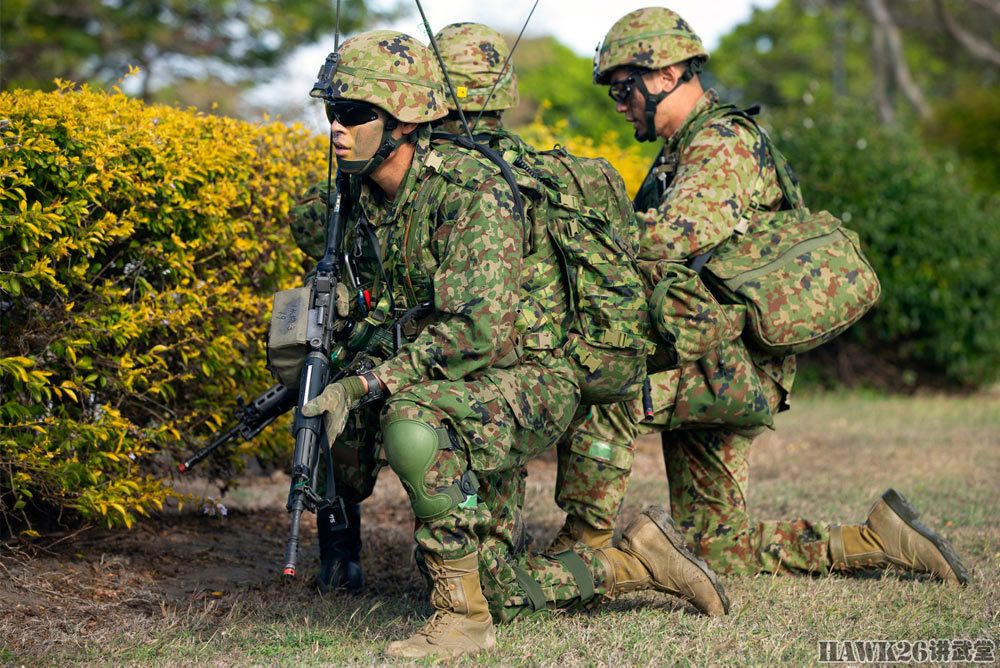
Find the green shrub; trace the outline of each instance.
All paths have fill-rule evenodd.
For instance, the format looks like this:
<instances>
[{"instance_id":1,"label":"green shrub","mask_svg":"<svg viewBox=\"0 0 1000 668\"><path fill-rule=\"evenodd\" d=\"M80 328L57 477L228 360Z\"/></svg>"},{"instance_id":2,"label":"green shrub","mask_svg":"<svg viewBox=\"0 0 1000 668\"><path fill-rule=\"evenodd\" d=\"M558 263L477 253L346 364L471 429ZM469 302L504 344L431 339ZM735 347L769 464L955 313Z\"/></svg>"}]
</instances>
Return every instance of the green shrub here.
<instances>
[{"instance_id":1,"label":"green shrub","mask_svg":"<svg viewBox=\"0 0 1000 668\"><path fill-rule=\"evenodd\" d=\"M965 88L951 98L937 105L933 118L925 122L924 132L935 144L952 147L958 154L974 171L974 176L981 187L1000 196L1000 85Z\"/></svg>"},{"instance_id":2,"label":"green shrub","mask_svg":"<svg viewBox=\"0 0 1000 668\"><path fill-rule=\"evenodd\" d=\"M851 335L872 346L891 346L895 357L915 369L943 372L952 383L971 386L997 379L1000 366L1000 274L995 266L1000 255L1000 234L995 230L999 204L972 186L972 180L952 153L928 151L912 133L873 124L874 112L860 109L832 115L802 113L776 119L778 143L800 178L807 204L813 209L828 209L858 231L883 284L882 302L870 317L851 330Z\"/></svg>"},{"instance_id":3,"label":"green shrub","mask_svg":"<svg viewBox=\"0 0 1000 668\"><path fill-rule=\"evenodd\" d=\"M0 530L40 528L39 518L60 519L65 514L111 525L132 523L135 514L158 508L172 493L165 475L190 447L229 420L236 395L254 396L272 383L264 367L264 336L272 293L301 277L302 258L289 239L284 219L295 197L324 173L323 143L300 128L276 123L262 126L160 106L146 106L119 93L74 88L61 81L56 92L20 91L0 94L0 390L0 508L8 524ZM289 444L275 432L238 451L273 453Z\"/></svg>"}]
</instances>

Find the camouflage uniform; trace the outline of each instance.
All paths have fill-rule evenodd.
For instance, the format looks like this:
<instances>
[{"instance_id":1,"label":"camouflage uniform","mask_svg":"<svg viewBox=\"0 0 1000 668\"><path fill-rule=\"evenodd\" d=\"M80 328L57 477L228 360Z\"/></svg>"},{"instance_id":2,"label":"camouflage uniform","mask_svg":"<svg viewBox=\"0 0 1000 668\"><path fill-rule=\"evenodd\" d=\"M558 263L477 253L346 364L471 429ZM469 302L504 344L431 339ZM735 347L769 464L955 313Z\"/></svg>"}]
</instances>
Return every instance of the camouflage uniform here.
<instances>
[{"instance_id":1,"label":"camouflage uniform","mask_svg":"<svg viewBox=\"0 0 1000 668\"><path fill-rule=\"evenodd\" d=\"M700 556L719 572L740 573L805 571L822 572L829 570L828 528L803 519L759 523L747 517L745 495L748 482L749 450L754 436L773 423L773 414L782 409L794 378L795 358L769 356L748 348L739 337L740 325L703 358L675 369L650 376L654 417L646 420L640 401L597 409L565 444L572 456L561 459L557 503L571 516L579 518L595 529L610 529L620 508L633 456L632 444L638 435L660 431L670 490L672 515ZM728 118L711 121L690 138L686 129L717 102L715 93L708 91L664 146L639 190L634 202L640 227L639 262L651 289L656 282L653 269L660 260L687 261L726 241L748 210L777 208L783 199L773 164L764 158L760 139L752 128ZM613 31L648 29L649 11L658 20L668 20L673 43L664 48L678 59L706 54L688 25L667 9L636 10L616 24L595 60L595 80L606 84L608 70L597 66L605 57L655 66L649 41L625 42L639 54L632 56L612 53L625 40L611 41ZM742 306L725 306L732 322L743 323Z\"/></svg>"},{"instance_id":2,"label":"camouflage uniform","mask_svg":"<svg viewBox=\"0 0 1000 668\"><path fill-rule=\"evenodd\" d=\"M401 143L385 122L380 146L395 145L381 158L412 155L401 181L366 179L395 172L368 171L374 160L344 147L354 174L352 222L344 247L362 287L368 285L377 309L392 318L417 306L432 305L432 314L403 328L408 342L363 377L337 380L302 408L303 415L324 415L324 429L340 467L338 475L359 498L369 493L376 470L371 453L377 447L405 486L416 516L415 537L431 578L434 615L422 630L407 640L390 643L389 656L412 657L475 652L495 644L491 616L508 620L528 610L563 608L612 597L617 593L650 587L685 597L708 614L725 614L729 604L710 569L688 552L664 510L651 508L625 531L622 547L594 550L582 545L553 557L522 555L520 510L525 462L553 444L568 427L581 395L576 372L547 329L552 323L522 286L522 256L530 257L533 244L516 205L518 188L502 179L492 162L452 143L431 144L426 123L409 132L407 153L395 153ZM377 31L346 40L339 58L332 55L317 84L338 134L363 137L367 148L378 129L382 116L354 103L336 106L341 98L377 104L397 117L431 104L427 95L411 95L411 87L427 87L436 69L426 62L427 51L406 35ZM357 411L348 429L348 407L380 382L390 394L376 419L372 410ZM425 59L418 77L400 64ZM340 117L359 120L355 130L341 131ZM361 69L375 70L376 77L359 76ZM386 184L395 189L393 199L385 197Z\"/></svg>"},{"instance_id":3,"label":"camouflage uniform","mask_svg":"<svg viewBox=\"0 0 1000 668\"><path fill-rule=\"evenodd\" d=\"M493 475L487 481L480 477L480 502L489 497L496 506L489 531L482 536L481 552L483 560L481 572L487 595L493 609L502 609L507 601L519 601L511 604L516 607L523 602L523 591L517 595L518 587L511 573L517 559L528 556L524 548L530 541L525 535L522 511L526 456L517 456L510 459L511 466L520 468L505 475ZM303 209L294 218L293 233L301 249L317 259L323 255L324 243L322 184L311 187L301 202ZM365 452L374 453L372 448L361 450L352 448L347 451L334 454L338 464L344 467L340 490L347 484L345 495L350 500L360 500L370 495L377 469L374 456L359 456ZM532 150L517 135L506 130L497 116L482 117L476 131L476 139L513 161L515 156L527 156ZM568 572L556 565L557 576L544 572L552 566L543 556L528 564L518 564L550 583L545 586L547 591L555 591L554 581L562 581L567 591L555 594L557 600L571 600L579 594ZM559 445L559 478L557 490L569 485L570 490L581 485L590 490L589 480L575 482L568 442L565 438ZM618 503L624 494L628 471L631 466L631 441L609 456L622 473L614 503ZM434 132L461 135L464 130L458 120L450 119L434 124ZM573 422L579 422L591 411L608 411L608 406L581 407ZM444 151L454 151L449 141L438 140L432 145ZM620 459L623 452L629 456L627 460Z\"/></svg>"},{"instance_id":4,"label":"camouflage uniform","mask_svg":"<svg viewBox=\"0 0 1000 668\"><path fill-rule=\"evenodd\" d=\"M303 413L324 413L338 476L348 497L359 500L369 494L377 471L376 448L395 471L407 490L416 515L415 541L425 556L435 589L431 600L438 612L422 633L389 647L390 656L433 653L443 624L453 636L470 632L477 641L446 644L448 651L468 651L492 644L492 625L480 617L488 606L499 620L515 616L526 608L565 607L603 595L610 597L615 582L611 563L584 547L560 558L532 557L516 568L519 547L511 537L518 534L525 462L556 442L568 427L580 398L575 374L560 350L541 345L552 338L533 336L548 320L521 288L522 256L530 254L512 189L488 160L448 142L432 145L426 123L412 132L413 158L391 201L374 182L361 176L353 180L352 227L343 241L360 282L393 318L421 304L433 305L433 314L404 328L408 342L372 370L389 394L380 412L358 410L338 434L328 420L343 404L333 382ZM377 62L386 47L399 61L424 55L408 37L379 31L347 40L339 70L330 75L328 102L339 100L338 91L380 104L387 97L376 92L365 98L367 82L356 80L366 58ZM521 577L530 570L545 589L543 600L523 593ZM488 536L495 526L503 534L496 547L480 553L480 536ZM431 104L424 96L404 101L407 106ZM480 586L479 569L489 574L485 595ZM387 110L398 116L391 96ZM463 593L455 595L457 580Z\"/></svg>"},{"instance_id":5,"label":"camouflage uniform","mask_svg":"<svg viewBox=\"0 0 1000 668\"><path fill-rule=\"evenodd\" d=\"M613 444L628 442L641 433L661 431L673 513L696 552L718 570L735 573L845 572L896 567L961 585L969 582L969 574L947 539L918 522L919 513L900 493L890 489L873 505L864 524L827 527L802 519L755 523L746 514L745 492L748 482L749 448L754 436L773 423L772 415L783 408L795 374L794 358L768 355L745 345L739 336L745 316L742 305L725 307L731 331L720 330L718 345L693 363L652 376L653 417L645 421L641 403L619 404L595 413L574 436L575 468L562 478L573 483L560 489L560 501L573 513L611 525L625 480L612 463ZM717 99L711 90L700 97L677 130L671 134L635 198L641 233L639 258L652 290L661 260L698 262L700 255L729 240L754 211L775 211L787 204L763 133L743 115L710 113ZM646 126L638 125L636 135L641 140L656 139L654 120L658 105L678 87L693 78L709 55L684 19L663 7L632 11L614 25L595 56L594 82L611 85L612 98L635 114L637 101L643 103ZM651 93L643 80L643 72L684 62L672 89ZM578 530L570 520L559 537L578 535L596 544L603 536ZM620 68L625 76L611 79ZM789 198L801 202L800 193Z\"/></svg>"}]
</instances>

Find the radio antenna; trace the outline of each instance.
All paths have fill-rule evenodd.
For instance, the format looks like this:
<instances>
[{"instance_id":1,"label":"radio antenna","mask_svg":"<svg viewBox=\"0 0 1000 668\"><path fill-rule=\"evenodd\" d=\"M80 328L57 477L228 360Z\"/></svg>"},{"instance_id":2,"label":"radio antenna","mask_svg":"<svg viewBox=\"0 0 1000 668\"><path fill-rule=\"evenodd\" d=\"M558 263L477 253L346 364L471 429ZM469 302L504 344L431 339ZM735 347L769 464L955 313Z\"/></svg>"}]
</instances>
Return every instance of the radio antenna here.
<instances>
[{"instance_id":1,"label":"radio antenna","mask_svg":"<svg viewBox=\"0 0 1000 668\"><path fill-rule=\"evenodd\" d=\"M463 127L470 142L475 141L462 109L461 105L458 100L456 91L451 82L447 69L438 49L437 43L425 14L420 0L416 0L416 4L420 13L425 29L427 33L433 50L441 68L450 94L455 103Z\"/></svg>"},{"instance_id":2,"label":"radio antenna","mask_svg":"<svg viewBox=\"0 0 1000 668\"><path fill-rule=\"evenodd\" d=\"M520 32L505 61L496 80L493 85L472 126L473 132L478 124L484 111L493 95L509 64L523 34L538 4L539 0L535 1Z\"/></svg>"},{"instance_id":3,"label":"radio antenna","mask_svg":"<svg viewBox=\"0 0 1000 668\"><path fill-rule=\"evenodd\" d=\"M336 5L336 15L335 38L335 47L334 52L339 51L339 32L340 22L341 0L337 0Z\"/></svg>"}]
</instances>

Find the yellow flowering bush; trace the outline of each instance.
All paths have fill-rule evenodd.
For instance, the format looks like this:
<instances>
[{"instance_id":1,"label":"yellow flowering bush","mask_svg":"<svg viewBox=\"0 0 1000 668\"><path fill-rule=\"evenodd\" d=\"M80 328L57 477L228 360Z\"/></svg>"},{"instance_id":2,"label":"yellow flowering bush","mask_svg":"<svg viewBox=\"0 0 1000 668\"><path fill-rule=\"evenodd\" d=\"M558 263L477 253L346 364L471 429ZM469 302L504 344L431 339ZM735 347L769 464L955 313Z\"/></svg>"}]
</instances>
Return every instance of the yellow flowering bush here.
<instances>
[{"instance_id":1,"label":"yellow flowering bush","mask_svg":"<svg viewBox=\"0 0 1000 668\"><path fill-rule=\"evenodd\" d=\"M616 132L612 131L607 132L598 140L588 137L571 134L567 120L558 121L555 125L546 125L542 120L542 113L550 104L545 100L530 125L518 129L519 134L529 143L542 150L547 150L558 144L571 153L583 157L601 157L607 159L622 176L630 197L634 197L646 174L651 163L651 159L643 153L641 145L637 142L631 142L626 149L619 145Z\"/></svg>"},{"instance_id":2,"label":"yellow flowering bush","mask_svg":"<svg viewBox=\"0 0 1000 668\"><path fill-rule=\"evenodd\" d=\"M115 89L105 92L59 82L56 92L20 91L0 93L0 433L0 509L6 521L0 533L45 528L42 518L58 523L66 513L108 525L130 525L136 516L158 508L173 493L164 474L189 450L229 420L238 394L252 398L273 383L264 367L266 326L273 292L302 279L302 256L290 240L285 218L296 196L325 174L325 143L299 126L257 125L164 106L147 106ZM288 440L275 430L235 449L241 454L287 450ZM229 467L238 459L217 458L215 467Z\"/></svg>"}]
</instances>

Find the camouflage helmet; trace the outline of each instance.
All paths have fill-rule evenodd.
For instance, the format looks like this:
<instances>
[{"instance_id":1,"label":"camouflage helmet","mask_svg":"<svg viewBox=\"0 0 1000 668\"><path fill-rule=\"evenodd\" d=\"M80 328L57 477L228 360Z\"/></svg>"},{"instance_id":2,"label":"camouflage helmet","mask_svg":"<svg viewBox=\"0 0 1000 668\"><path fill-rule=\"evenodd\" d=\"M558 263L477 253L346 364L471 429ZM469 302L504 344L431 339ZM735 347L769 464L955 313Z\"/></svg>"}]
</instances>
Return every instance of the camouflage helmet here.
<instances>
[{"instance_id":1,"label":"camouflage helmet","mask_svg":"<svg viewBox=\"0 0 1000 668\"><path fill-rule=\"evenodd\" d=\"M447 25L435 35L435 40L463 110L478 111L499 111L515 107L519 102L518 86L513 64L507 62L510 52L505 41L499 33L488 26L478 23L463 22ZM447 102L449 108L455 110L454 101L449 94ZM501 70L506 62L508 67Z\"/></svg>"},{"instance_id":2,"label":"camouflage helmet","mask_svg":"<svg viewBox=\"0 0 1000 668\"><path fill-rule=\"evenodd\" d=\"M630 12L617 21L608 32L595 53L593 79L595 84L602 85L610 84L610 73L620 67L640 67L650 69L657 69L685 61L696 56L702 56L707 60L709 55L698 36L686 21L676 13L663 7L650 7Z\"/></svg>"},{"instance_id":3,"label":"camouflage helmet","mask_svg":"<svg viewBox=\"0 0 1000 668\"><path fill-rule=\"evenodd\" d=\"M330 102L341 99L366 101L379 107L401 122L410 123L423 123L439 119L447 115L445 86L440 68L432 51L412 37L396 31L376 30L354 36L344 41L337 53L329 55L310 94Z\"/></svg>"}]
</instances>

